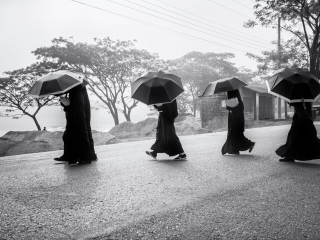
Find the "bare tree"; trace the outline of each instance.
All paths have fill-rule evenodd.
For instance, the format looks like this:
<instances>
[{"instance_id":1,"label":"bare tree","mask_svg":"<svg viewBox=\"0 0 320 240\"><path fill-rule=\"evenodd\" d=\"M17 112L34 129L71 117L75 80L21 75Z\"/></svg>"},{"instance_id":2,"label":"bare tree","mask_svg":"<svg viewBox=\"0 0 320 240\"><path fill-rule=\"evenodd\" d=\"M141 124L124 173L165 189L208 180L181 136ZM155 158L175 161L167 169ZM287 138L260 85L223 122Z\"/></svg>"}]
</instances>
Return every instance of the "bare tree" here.
<instances>
[{"instance_id":1,"label":"bare tree","mask_svg":"<svg viewBox=\"0 0 320 240\"><path fill-rule=\"evenodd\" d=\"M99 39L95 39L95 44L81 43L76 43L71 39L58 38L53 40L53 46L47 47L39 48L33 52L38 58L46 61L50 61L56 64L58 69L70 69L84 73L87 77L89 82L89 88L99 99L112 115L115 125L119 124L119 112L125 116L126 120L130 121L131 111L137 106L138 102L130 97L130 83L143 73L149 70L160 69L163 63L156 54L151 54L145 50L136 49L133 41L113 41L109 38Z\"/></svg>"},{"instance_id":2,"label":"bare tree","mask_svg":"<svg viewBox=\"0 0 320 240\"><path fill-rule=\"evenodd\" d=\"M13 71L8 71L4 73L9 76L8 77L0 79L0 100L4 105L14 109L21 110L22 114L28 116L32 118L38 130L42 130L36 116L40 110L43 106L48 105L56 104L54 100L54 96L45 97L41 98L33 98L27 95L29 90L38 77L49 72L38 65L40 64L32 64L31 66ZM16 114L13 118L18 118L23 115ZM32 113L31 107L37 107Z\"/></svg>"}]
</instances>

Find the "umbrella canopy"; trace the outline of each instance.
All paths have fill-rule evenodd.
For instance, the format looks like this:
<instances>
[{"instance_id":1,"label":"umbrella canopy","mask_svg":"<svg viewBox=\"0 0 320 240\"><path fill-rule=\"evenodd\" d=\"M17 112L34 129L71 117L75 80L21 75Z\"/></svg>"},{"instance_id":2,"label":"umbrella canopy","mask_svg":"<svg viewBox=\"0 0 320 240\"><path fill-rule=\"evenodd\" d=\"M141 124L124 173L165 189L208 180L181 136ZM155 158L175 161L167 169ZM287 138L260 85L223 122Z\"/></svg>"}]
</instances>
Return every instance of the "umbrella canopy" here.
<instances>
[{"instance_id":1,"label":"umbrella canopy","mask_svg":"<svg viewBox=\"0 0 320 240\"><path fill-rule=\"evenodd\" d=\"M162 71L158 71L154 72L149 72L136 80L131 84L131 97L148 105L151 105L161 103L167 103L171 102L184 91L181 79L177 76L173 74L169 74Z\"/></svg>"},{"instance_id":2,"label":"umbrella canopy","mask_svg":"<svg viewBox=\"0 0 320 240\"><path fill-rule=\"evenodd\" d=\"M231 91L246 86L247 84L241 80L235 77L229 77L231 78L226 78L220 79L214 82L209 83L202 95L200 97L210 96L223 92Z\"/></svg>"},{"instance_id":3,"label":"umbrella canopy","mask_svg":"<svg viewBox=\"0 0 320 240\"><path fill-rule=\"evenodd\" d=\"M76 72L65 70L61 70L47 74L43 76L38 79L37 80L29 90L28 95L38 97L42 97L50 95L62 94L75 87L83 83L85 84L86 83L84 74Z\"/></svg>"},{"instance_id":4,"label":"umbrella canopy","mask_svg":"<svg viewBox=\"0 0 320 240\"><path fill-rule=\"evenodd\" d=\"M283 68L276 71L274 75L266 81L265 81L268 88L269 93L281 98L290 103L299 102L312 102L320 96L320 85L318 80L313 74L308 71L298 68Z\"/></svg>"}]
</instances>

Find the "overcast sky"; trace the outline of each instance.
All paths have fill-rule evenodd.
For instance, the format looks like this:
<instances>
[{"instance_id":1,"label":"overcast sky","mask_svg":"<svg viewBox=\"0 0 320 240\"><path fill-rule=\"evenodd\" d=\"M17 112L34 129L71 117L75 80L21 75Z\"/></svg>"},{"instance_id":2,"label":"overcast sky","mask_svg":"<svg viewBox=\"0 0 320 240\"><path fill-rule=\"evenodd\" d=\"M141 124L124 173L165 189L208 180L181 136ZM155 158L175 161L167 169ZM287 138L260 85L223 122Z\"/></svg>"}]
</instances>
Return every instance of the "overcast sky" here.
<instances>
[{"instance_id":1,"label":"overcast sky","mask_svg":"<svg viewBox=\"0 0 320 240\"><path fill-rule=\"evenodd\" d=\"M137 40L136 46L158 54L164 59L171 59L178 58L191 51L212 52L218 53L225 52L231 52L235 54L235 62L237 67L244 66L255 70L256 63L245 56L246 51L257 54L264 50L269 50L273 47L270 42L277 39L277 30L258 27L251 29L245 29L242 24L249 19L254 19L253 10L254 0L248 0L103 0L81 0L77 1L69 0L0 0L0 27L1 31L0 58L0 76L4 76L3 71L13 70L25 67L37 61L31 52L39 47L50 46L52 39L62 37L66 38L73 37L76 42L85 42L92 43L94 38L101 38L108 37L114 40Z\"/></svg>"}]
</instances>

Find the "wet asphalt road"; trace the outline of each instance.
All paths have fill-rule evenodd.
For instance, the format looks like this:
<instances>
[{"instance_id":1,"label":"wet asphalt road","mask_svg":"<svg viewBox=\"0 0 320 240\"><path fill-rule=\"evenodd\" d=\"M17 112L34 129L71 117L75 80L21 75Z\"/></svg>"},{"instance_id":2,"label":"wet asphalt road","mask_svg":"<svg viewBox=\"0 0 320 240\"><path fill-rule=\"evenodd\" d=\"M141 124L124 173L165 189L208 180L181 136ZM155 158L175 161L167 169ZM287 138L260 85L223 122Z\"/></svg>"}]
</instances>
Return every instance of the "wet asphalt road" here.
<instances>
[{"instance_id":1,"label":"wet asphalt road","mask_svg":"<svg viewBox=\"0 0 320 240\"><path fill-rule=\"evenodd\" d=\"M280 163L274 150L285 142L290 125L246 130L245 135L250 139L257 142L252 153L244 152L238 156L222 156L220 150L226 138L226 132L179 137L188 156L188 161L173 161L164 154L158 154L158 160L151 159L144 153L152 144L154 140L124 143L96 147L99 160L90 165L70 166L53 162L53 158L61 155L61 151L6 157L0 158L0 239L320 239L320 160L315 160L306 162ZM320 125L316 124L319 134Z\"/></svg>"}]
</instances>

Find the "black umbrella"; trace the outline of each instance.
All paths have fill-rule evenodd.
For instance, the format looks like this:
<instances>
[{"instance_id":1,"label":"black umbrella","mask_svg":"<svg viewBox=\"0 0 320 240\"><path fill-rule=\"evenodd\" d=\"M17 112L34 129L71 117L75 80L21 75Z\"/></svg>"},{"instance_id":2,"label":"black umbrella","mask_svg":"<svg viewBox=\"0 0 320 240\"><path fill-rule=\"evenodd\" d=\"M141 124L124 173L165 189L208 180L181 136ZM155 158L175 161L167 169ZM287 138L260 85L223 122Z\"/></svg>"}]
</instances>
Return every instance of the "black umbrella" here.
<instances>
[{"instance_id":1,"label":"black umbrella","mask_svg":"<svg viewBox=\"0 0 320 240\"><path fill-rule=\"evenodd\" d=\"M171 102L184 91L183 88L181 79L177 76L173 74L169 74L162 71L157 71L155 72L149 72L136 80L131 84L131 97L148 105L151 105L161 103L167 103Z\"/></svg>"},{"instance_id":2,"label":"black umbrella","mask_svg":"<svg viewBox=\"0 0 320 240\"><path fill-rule=\"evenodd\" d=\"M216 81L209 83L202 95L199 97L211 96L214 94L219 94L217 93L225 92L233 90L238 89L247 85L246 83L239 79L235 77L229 77L231 78L226 78L220 79Z\"/></svg>"},{"instance_id":3,"label":"black umbrella","mask_svg":"<svg viewBox=\"0 0 320 240\"><path fill-rule=\"evenodd\" d=\"M282 68L277 71L273 76L266 81L269 93L281 98L290 103L299 102L312 102L320 96L320 85L318 79L313 74L308 71L298 68Z\"/></svg>"},{"instance_id":4,"label":"black umbrella","mask_svg":"<svg viewBox=\"0 0 320 240\"><path fill-rule=\"evenodd\" d=\"M86 83L84 74L67 70L61 70L47 74L43 76L38 79L37 80L29 90L28 95L38 97L42 97L50 95L62 94L75 87L81 84L85 84Z\"/></svg>"}]
</instances>

